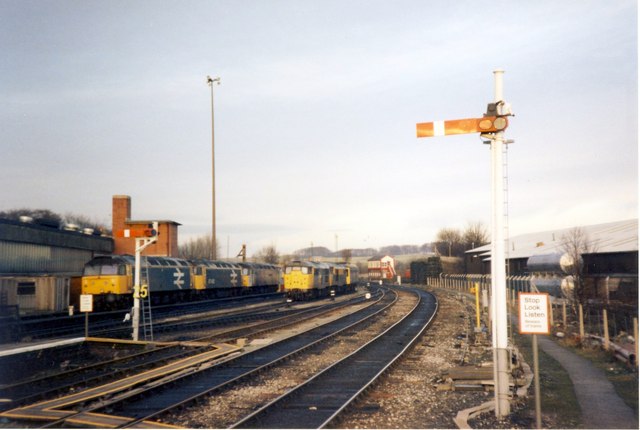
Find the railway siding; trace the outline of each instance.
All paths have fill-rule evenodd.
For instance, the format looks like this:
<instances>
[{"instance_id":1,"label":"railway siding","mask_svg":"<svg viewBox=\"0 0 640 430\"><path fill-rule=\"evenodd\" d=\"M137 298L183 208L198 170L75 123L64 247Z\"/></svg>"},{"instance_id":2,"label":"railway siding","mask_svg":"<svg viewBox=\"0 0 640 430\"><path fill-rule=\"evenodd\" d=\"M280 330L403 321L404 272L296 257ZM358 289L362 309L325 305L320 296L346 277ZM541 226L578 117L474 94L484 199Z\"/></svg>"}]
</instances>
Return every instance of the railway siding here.
<instances>
[{"instance_id":1,"label":"railway siding","mask_svg":"<svg viewBox=\"0 0 640 430\"><path fill-rule=\"evenodd\" d=\"M262 408L233 426L237 428L319 428L326 426L400 357L427 328L437 312L437 302L434 296L424 291L415 291L420 297L415 307L410 312L384 332L351 354L292 390Z\"/></svg>"}]
</instances>

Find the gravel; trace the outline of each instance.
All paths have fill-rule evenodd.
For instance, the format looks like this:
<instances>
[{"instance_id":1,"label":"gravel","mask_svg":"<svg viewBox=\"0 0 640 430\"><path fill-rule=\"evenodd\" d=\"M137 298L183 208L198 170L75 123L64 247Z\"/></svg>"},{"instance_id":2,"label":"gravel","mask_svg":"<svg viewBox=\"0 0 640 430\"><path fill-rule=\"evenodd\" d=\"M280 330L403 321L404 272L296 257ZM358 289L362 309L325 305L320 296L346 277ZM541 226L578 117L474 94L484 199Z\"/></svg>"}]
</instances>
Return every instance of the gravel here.
<instances>
[{"instance_id":1,"label":"gravel","mask_svg":"<svg viewBox=\"0 0 640 430\"><path fill-rule=\"evenodd\" d=\"M473 310L470 301L459 295L436 290L439 304L438 313L431 326L412 349L363 396L333 423L334 428L457 428L453 420L459 411L493 400L493 393L482 391L438 391L438 386L444 383L442 376L448 369L462 365L479 365L491 360L491 345L484 341L466 340L472 326L470 319ZM376 321L358 331L339 336L320 351L302 354L244 383L237 384L171 416L165 416L162 421L190 428L225 428L282 394L361 346L407 313L415 304L415 295L401 293L398 303ZM510 421L497 421L492 411L473 419L473 428L519 428ZM278 339L279 333L270 333L270 337ZM523 427L531 426L530 422Z\"/></svg>"}]
</instances>

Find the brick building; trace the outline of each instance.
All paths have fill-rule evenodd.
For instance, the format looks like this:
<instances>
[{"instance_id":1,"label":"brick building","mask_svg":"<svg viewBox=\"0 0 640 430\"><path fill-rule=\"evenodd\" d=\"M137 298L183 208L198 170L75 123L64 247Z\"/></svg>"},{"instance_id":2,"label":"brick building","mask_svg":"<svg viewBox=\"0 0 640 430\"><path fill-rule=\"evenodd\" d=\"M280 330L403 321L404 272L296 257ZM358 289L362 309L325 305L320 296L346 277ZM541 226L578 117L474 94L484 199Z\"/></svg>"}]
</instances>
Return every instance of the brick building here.
<instances>
[{"instance_id":1,"label":"brick building","mask_svg":"<svg viewBox=\"0 0 640 430\"><path fill-rule=\"evenodd\" d=\"M143 255L178 257L178 226L182 224L168 220L131 220L131 197L124 195L114 195L112 202L112 229L114 237L114 254L128 254L133 255L135 252L135 240L132 238L118 237L118 233L125 229L136 229L147 228L151 222L158 221L158 241L144 250Z\"/></svg>"}]
</instances>

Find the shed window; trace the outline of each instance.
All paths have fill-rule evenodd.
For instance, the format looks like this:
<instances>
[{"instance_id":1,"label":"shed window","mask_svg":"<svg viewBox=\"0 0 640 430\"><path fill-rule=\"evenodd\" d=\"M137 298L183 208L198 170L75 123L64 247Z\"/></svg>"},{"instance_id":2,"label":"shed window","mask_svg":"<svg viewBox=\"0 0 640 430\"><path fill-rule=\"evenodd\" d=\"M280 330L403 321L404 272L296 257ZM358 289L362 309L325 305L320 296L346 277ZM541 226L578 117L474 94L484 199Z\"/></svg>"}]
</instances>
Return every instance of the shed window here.
<instances>
[{"instance_id":1,"label":"shed window","mask_svg":"<svg viewBox=\"0 0 640 430\"><path fill-rule=\"evenodd\" d=\"M35 295L36 291L36 289L35 282L20 282L18 283L17 294L20 295Z\"/></svg>"}]
</instances>

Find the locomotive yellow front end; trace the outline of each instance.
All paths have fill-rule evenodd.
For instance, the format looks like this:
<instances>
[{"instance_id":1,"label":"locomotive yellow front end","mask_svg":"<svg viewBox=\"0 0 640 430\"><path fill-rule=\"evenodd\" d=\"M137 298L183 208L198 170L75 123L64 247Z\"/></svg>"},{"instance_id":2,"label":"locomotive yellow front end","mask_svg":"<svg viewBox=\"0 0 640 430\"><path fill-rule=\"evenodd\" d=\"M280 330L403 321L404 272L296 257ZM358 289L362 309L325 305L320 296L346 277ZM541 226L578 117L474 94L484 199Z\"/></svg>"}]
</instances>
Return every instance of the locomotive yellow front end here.
<instances>
[{"instance_id":1,"label":"locomotive yellow front end","mask_svg":"<svg viewBox=\"0 0 640 430\"><path fill-rule=\"evenodd\" d=\"M132 264L124 257L116 256L118 257L96 257L86 264L84 268L81 284L81 294L90 294L94 296L94 301L109 303L117 302L120 298L130 296L132 292Z\"/></svg>"},{"instance_id":2,"label":"locomotive yellow front end","mask_svg":"<svg viewBox=\"0 0 640 430\"><path fill-rule=\"evenodd\" d=\"M293 298L310 295L315 287L314 282L314 269L312 263L297 261L293 261L285 266L283 278L284 278L284 288L287 296Z\"/></svg>"}]
</instances>

